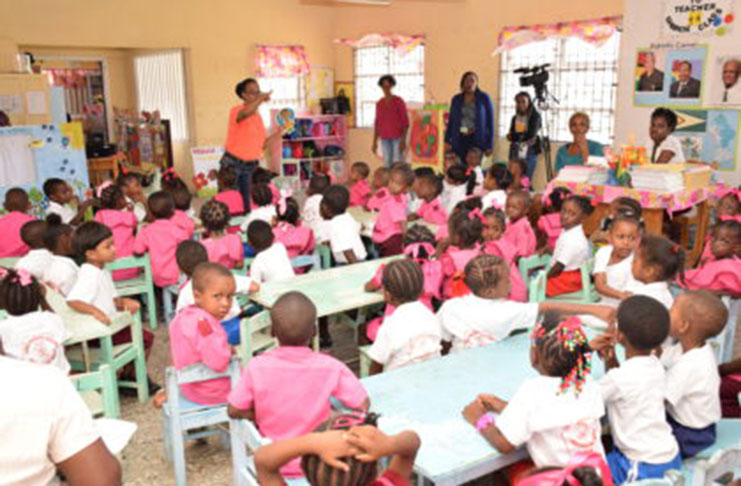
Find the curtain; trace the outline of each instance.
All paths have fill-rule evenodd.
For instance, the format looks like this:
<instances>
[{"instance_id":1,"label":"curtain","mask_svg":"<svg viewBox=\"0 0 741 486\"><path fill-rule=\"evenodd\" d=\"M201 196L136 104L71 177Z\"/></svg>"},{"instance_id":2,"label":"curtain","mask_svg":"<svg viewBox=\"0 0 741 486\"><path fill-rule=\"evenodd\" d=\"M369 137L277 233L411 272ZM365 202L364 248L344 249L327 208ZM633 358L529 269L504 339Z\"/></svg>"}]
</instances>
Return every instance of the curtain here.
<instances>
[{"instance_id":1,"label":"curtain","mask_svg":"<svg viewBox=\"0 0 741 486\"><path fill-rule=\"evenodd\" d=\"M493 53L495 55L532 42L536 42L555 37L576 37L586 42L599 46L605 43L615 32L621 28L622 17L616 16L590 20L586 20L526 26L506 27L500 32L498 40L499 45Z\"/></svg>"},{"instance_id":2,"label":"curtain","mask_svg":"<svg viewBox=\"0 0 741 486\"><path fill-rule=\"evenodd\" d=\"M333 42L350 46L354 48L370 47L377 46L389 46L396 50L398 55L402 57L410 53L419 45L425 42L425 34L407 35L396 33L388 33L384 34L372 33L364 36L358 39L335 39Z\"/></svg>"},{"instance_id":3,"label":"curtain","mask_svg":"<svg viewBox=\"0 0 741 486\"><path fill-rule=\"evenodd\" d=\"M72 116L85 114L87 109L96 102L93 90L92 77L100 78L102 75L100 71L95 71L79 69L54 69L43 69L43 73L48 77L49 84L53 86L59 86L64 88L65 103L68 111Z\"/></svg>"},{"instance_id":4,"label":"curtain","mask_svg":"<svg viewBox=\"0 0 741 486\"><path fill-rule=\"evenodd\" d=\"M286 77L308 75L310 71L310 65L305 50L304 46L290 45L274 46L258 45L256 57L256 76L261 78L278 77Z\"/></svg>"},{"instance_id":5,"label":"curtain","mask_svg":"<svg viewBox=\"0 0 741 486\"><path fill-rule=\"evenodd\" d=\"M170 121L172 140L188 140L188 128L183 59L181 50L175 50L137 56L134 60L139 112L144 111L152 112L158 110L162 118Z\"/></svg>"}]
</instances>

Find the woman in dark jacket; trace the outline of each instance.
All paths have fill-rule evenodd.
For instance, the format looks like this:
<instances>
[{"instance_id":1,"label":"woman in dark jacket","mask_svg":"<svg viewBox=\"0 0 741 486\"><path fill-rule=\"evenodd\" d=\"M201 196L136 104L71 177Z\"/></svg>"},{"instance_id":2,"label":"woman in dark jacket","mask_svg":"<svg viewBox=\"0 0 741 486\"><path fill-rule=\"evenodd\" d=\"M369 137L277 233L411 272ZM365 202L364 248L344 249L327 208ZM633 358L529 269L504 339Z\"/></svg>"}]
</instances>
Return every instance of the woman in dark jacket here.
<instances>
[{"instance_id":1,"label":"woman in dark jacket","mask_svg":"<svg viewBox=\"0 0 741 486\"><path fill-rule=\"evenodd\" d=\"M461 161L465 161L467 152L472 148L476 147L483 151L487 156L492 153L494 140L494 109L489 95L478 88L478 76L473 72L468 71L462 76L460 84L461 92L452 98L448 123L445 135L446 149L452 150L459 156Z\"/></svg>"},{"instance_id":2,"label":"woman in dark jacket","mask_svg":"<svg viewBox=\"0 0 741 486\"><path fill-rule=\"evenodd\" d=\"M510 129L506 139L511 142L509 154L509 160L525 160L527 168L526 175L532 181L537 161L537 156L540 152L540 146L538 142L538 135L541 125L541 117L533 105L531 97L528 93L523 91L519 93L515 96L516 112L512 119Z\"/></svg>"}]
</instances>

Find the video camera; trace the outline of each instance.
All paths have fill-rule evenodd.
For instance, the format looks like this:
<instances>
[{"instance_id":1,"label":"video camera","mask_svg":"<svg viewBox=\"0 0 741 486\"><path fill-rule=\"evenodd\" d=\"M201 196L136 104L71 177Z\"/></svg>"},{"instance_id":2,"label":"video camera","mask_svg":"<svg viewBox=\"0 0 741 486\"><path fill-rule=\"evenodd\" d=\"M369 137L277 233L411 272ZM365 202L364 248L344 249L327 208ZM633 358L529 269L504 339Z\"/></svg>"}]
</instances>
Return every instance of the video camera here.
<instances>
[{"instance_id":1,"label":"video camera","mask_svg":"<svg viewBox=\"0 0 741 486\"><path fill-rule=\"evenodd\" d=\"M521 86L524 87L533 86L535 91L536 101L545 102L547 90L546 85L549 79L549 73L547 69L551 64L544 64L537 66L520 68L515 70L514 73L521 74L519 81Z\"/></svg>"}]
</instances>

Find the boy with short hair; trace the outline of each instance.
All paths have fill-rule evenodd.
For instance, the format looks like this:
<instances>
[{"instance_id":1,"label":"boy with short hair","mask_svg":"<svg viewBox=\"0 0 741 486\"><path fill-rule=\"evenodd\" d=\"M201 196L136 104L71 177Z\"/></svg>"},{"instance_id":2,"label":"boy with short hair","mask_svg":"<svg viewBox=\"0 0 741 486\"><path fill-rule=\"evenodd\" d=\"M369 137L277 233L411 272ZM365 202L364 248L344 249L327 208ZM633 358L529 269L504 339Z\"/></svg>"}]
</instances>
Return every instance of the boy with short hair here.
<instances>
[{"instance_id":1,"label":"boy with short hair","mask_svg":"<svg viewBox=\"0 0 741 486\"><path fill-rule=\"evenodd\" d=\"M43 237L47 229L47 222L39 220L33 220L26 223L21 227L20 232L21 239L30 250L21 258L16 262L15 269L21 269L25 270L40 281L45 281L45 273L52 263L53 255L44 245Z\"/></svg>"},{"instance_id":2,"label":"boy with short hair","mask_svg":"<svg viewBox=\"0 0 741 486\"><path fill-rule=\"evenodd\" d=\"M85 212L93 203L93 199L88 199L83 202L79 201L72 188L66 181L58 178L50 178L45 181L43 185L43 190L49 201L49 205L47 209L47 214L55 213L61 217L63 223L75 226L83 222ZM76 208L70 204L76 201Z\"/></svg>"}]
</instances>

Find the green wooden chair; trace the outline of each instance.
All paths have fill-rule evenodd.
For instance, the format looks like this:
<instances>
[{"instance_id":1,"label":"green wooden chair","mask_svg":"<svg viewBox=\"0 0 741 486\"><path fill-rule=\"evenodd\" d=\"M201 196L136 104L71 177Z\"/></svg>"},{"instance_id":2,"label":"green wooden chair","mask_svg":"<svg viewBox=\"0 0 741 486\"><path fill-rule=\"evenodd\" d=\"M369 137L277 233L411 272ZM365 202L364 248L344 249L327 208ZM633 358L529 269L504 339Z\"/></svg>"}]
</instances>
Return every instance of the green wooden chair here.
<instances>
[{"instance_id":1,"label":"green wooden chair","mask_svg":"<svg viewBox=\"0 0 741 486\"><path fill-rule=\"evenodd\" d=\"M600 300L600 296L591 281L591 276L594 266L594 259L591 258L580 267L582 283L582 289L578 291L547 298L546 296L547 276L548 267L536 274L528 283L528 296L530 302L556 301L587 304L596 302Z\"/></svg>"},{"instance_id":2,"label":"green wooden chair","mask_svg":"<svg viewBox=\"0 0 741 486\"><path fill-rule=\"evenodd\" d=\"M138 295L143 295L146 300L146 305L148 313L149 325L152 330L156 330L158 325L157 323L156 302L155 298L151 267L149 256L146 254L139 257L134 256L121 258L117 259L112 263L106 266L106 269L110 271L137 268L142 270L136 278L116 281L115 286L120 297L124 297Z\"/></svg>"},{"instance_id":3,"label":"green wooden chair","mask_svg":"<svg viewBox=\"0 0 741 486\"><path fill-rule=\"evenodd\" d=\"M20 260L20 257L8 257L6 258L0 258L0 267L14 268L18 260Z\"/></svg>"},{"instance_id":4,"label":"green wooden chair","mask_svg":"<svg viewBox=\"0 0 741 486\"><path fill-rule=\"evenodd\" d=\"M116 386L116 376L111 366L104 364L95 371L71 375L70 379L94 416L101 416L115 419L119 418L120 414L119 401Z\"/></svg>"},{"instance_id":5,"label":"green wooden chair","mask_svg":"<svg viewBox=\"0 0 741 486\"><path fill-rule=\"evenodd\" d=\"M240 343L237 353L243 366L246 366L249 361L256 353L265 351L276 348L278 344L277 340L270 335L271 322L269 310L264 310L251 317L240 320Z\"/></svg>"},{"instance_id":6,"label":"green wooden chair","mask_svg":"<svg viewBox=\"0 0 741 486\"><path fill-rule=\"evenodd\" d=\"M518 264L518 268L524 282L529 282L534 272L539 269L546 268L550 261L551 256L547 254L541 255L534 254L533 256L520 258Z\"/></svg>"},{"instance_id":7,"label":"green wooden chair","mask_svg":"<svg viewBox=\"0 0 741 486\"><path fill-rule=\"evenodd\" d=\"M370 349L371 345L359 346L359 372L360 378L363 378L369 376L370 367L372 360L368 354L368 350Z\"/></svg>"}]
</instances>

